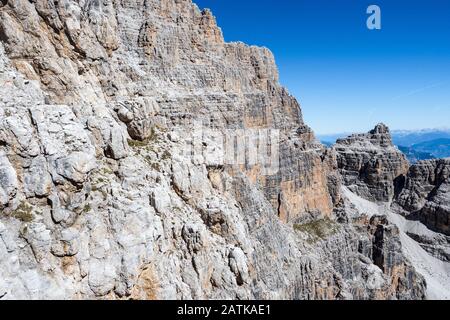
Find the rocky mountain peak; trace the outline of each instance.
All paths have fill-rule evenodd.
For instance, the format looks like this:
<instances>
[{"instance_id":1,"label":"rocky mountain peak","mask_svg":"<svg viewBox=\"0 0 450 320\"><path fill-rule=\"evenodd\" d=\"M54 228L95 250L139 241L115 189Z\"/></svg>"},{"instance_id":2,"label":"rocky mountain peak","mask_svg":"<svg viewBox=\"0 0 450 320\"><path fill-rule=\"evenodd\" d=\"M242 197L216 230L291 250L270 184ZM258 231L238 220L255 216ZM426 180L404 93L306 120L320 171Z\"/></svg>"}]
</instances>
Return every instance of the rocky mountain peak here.
<instances>
[{"instance_id":1,"label":"rocky mountain peak","mask_svg":"<svg viewBox=\"0 0 450 320\"><path fill-rule=\"evenodd\" d=\"M371 134L389 135L390 135L390 131L388 127L388 126L383 123L380 123L376 125L374 129L369 132Z\"/></svg>"},{"instance_id":2,"label":"rocky mountain peak","mask_svg":"<svg viewBox=\"0 0 450 320\"><path fill-rule=\"evenodd\" d=\"M366 133L354 134L346 138L340 139L337 140L336 144L341 145L351 145L355 148L358 144L362 148L370 149L371 148L394 148L389 128L381 123L377 125L373 129Z\"/></svg>"},{"instance_id":3,"label":"rocky mountain peak","mask_svg":"<svg viewBox=\"0 0 450 320\"><path fill-rule=\"evenodd\" d=\"M365 134L355 134L346 138L337 140L336 144L334 147L337 153L338 168L344 179L344 184L348 186L351 190L363 197L372 201L380 201L387 202L393 199L395 189L396 181L406 174L409 164L404 155L393 145L389 129L385 124L378 124L374 129Z\"/></svg>"}]
</instances>

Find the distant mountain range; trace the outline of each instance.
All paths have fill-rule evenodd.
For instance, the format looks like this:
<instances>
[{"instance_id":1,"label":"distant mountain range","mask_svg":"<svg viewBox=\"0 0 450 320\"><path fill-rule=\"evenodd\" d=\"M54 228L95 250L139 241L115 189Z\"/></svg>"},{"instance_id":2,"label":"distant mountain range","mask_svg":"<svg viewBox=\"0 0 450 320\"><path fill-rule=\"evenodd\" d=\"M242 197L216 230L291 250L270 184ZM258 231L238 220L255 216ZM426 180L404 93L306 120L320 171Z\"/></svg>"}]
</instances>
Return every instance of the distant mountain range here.
<instances>
[{"instance_id":1,"label":"distant mountain range","mask_svg":"<svg viewBox=\"0 0 450 320\"><path fill-rule=\"evenodd\" d=\"M433 159L437 158L430 153L424 152L423 152L416 150L412 147L410 147L398 146L398 147L402 153L403 152L411 163L414 163L421 160Z\"/></svg>"},{"instance_id":2,"label":"distant mountain range","mask_svg":"<svg viewBox=\"0 0 450 320\"><path fill-rule=\"evenodd\" d=\"M407 157L409 161L413 163L421 160L450 157L450 130L430 129L425 130L409 131L395 130L391 132L392 138L394 143ZM318 135L320 141L327 146L333 145L337 139L346 137L350 135L350 133L340 133L342 134Z\"/></svg>"},{"instance_id":3,"label":"distant mountain range","mask_svg":"<svg viewBox=\"0 0 450 320\"><path fill-rule=\"evenodd\" d=\"M439 138L432 140L423 142L415 144L412 145L411 148L418 152L430 153L432 155L437 158L443 158L450 157L450 139L446 138Z\"/></svg>"},{"instance_id":4,"label":"distant mountain range","mask_svg":"<svg viewBox=\"0 0 450 320\"><path fill-rule=\"evenodd\" d=\"M434 130L426 129L428 130L412 131L392 131L392 136L394 144L406 147L410 147L414 145L418 145L419 144L442 139L450 139L450 130Z\"/></svg>"}]
</instances>

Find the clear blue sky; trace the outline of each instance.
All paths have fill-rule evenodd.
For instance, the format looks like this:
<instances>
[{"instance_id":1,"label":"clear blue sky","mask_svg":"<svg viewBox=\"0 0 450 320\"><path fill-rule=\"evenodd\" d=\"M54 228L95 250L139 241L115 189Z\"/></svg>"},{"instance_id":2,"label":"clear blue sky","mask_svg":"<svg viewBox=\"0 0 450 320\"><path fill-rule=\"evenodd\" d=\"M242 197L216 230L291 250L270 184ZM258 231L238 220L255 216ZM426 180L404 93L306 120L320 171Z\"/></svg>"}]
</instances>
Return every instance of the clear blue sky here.
<instances>
[{"instance_id":1,"label":"clear blue sky","mask_svg":"<svg viewBox=\"0 0 450 320\"><path fill-rule=\"evenodd\" d=\"M444 0L296 0L193 0L202 8L210 8L216 17L227 41L242 41L249 44L266 46L274 53L280 72L280 82L300 101L306 122L319 134L345 132L366 131L379 122L385 122L393 129L412 129L450 127L450 0ZM366 9L371 4L379 5L382 12L382 30L369 31L366 26Z\"/></svg>"}]
</instances>

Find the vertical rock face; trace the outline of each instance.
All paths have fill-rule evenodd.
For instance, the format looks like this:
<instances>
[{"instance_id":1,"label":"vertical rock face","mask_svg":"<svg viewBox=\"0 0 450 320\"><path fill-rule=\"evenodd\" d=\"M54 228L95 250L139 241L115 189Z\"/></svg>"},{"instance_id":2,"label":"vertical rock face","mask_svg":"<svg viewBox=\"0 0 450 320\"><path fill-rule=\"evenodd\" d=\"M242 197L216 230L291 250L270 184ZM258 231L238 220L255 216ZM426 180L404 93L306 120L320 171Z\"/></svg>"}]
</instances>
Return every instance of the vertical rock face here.
<instances>
[{"instance_id":1,"label":"vertical rock face","mask_svg":"<svg viewBox=\"0 0 450 320\"><path fill-rule=\"evenodd\" d=\"M404 155L393 145L389 130L384 124L379 124L373 130L366 134L356 134L344 139L338 140L334 148L337 153L337 159L339 171L342 175L344 184L357 194L369 200L374 201L388 202L393 198L395 191L395 186L407 172L409 165Z\"/></svg>"},{"instance_id":2,"label":"vertical rock face","mask_svg":"<svg viewBox=\"0 0 450 320\"><path fill-rule=\"evenodd\" d=\"M437 160L421 161L411 167L408 172L402 191L396 196L396 203L403 209L402 213L411 218L419 220L431 229L450 236L450 159Z\"/></svg>"},{"instance_id":3,"label":"vertical rock face","mask_svg":"<svg viewBox=\"0 0 450 320\"><path fill-rule=\"evenodd\" d=\"M141 100L152 98L160 105L155 109L176 125L199 119L204 125L224 129L248 129L269 128L280 131L280 170L269 177L260 179L260 174L253 169L248 171L264 188L266 195L284 220L292 219L306 212L317 209L327 216L332 212L333 203L327 189L328 177L333 169L327 163L325 151L316 141L310 129L303 123L299 104L278 83L278 73L272 53L264 48L250 47L241 43L225 43L210 11L199 11L189 0L133 1L127 3L90 1L41 1L14 0L7 3L1 10L0 34L12 63L30 79L38 80L52 102L72 105L81 104L122 104L130 113L124 115L123 107L118 107L120 119L128 123L128 131L133 139L144 140L153 121L144 119L134 111L150 115L146 105L136 101L136 95Z\"/></svg>"},{"instance_id":4,"label":"vertical rock face","mask_svg":"<svg viewBox=\"0 0 450 320\"><path fill-rule=\"evenodd\" d=\"M400 288L394 289L401 295L405 293L402 291L409 287L408 282L420 282L420 279L413 279L417 277L414 269L410 264L406 262L402 252L402 248L399 228L389 222L385 216L373 216L370 220L369 226L370 234L372 234L372 259L379 268L392 277L392 283L398 286ZM413 290L417 290L416 294L420 294L420 288L413 288Z\"/></svg>"},{"instance_id":5,"label":"vertical rock face","mask_svg":"<svg viewBox=\"0 0 450 320\"><path fill-rule=\"evenodd\" d=\"M200 11L190 0L77 1L7 0L0 5L0 298L37 298L246 299L256 298L265 299L419 299L425 296L425 284L400 253L392 261L388 258L398 250L395 232L374 233L370 221L353 221L349 216L348 201L341 197L338 163L345 180L357 184L356 190L374 194L377 200L384 200L393 191L387 186L402 172L404 161L392 149L385 127L379 126L369 136L369 143L353 137L355 145L369 144L374 151L360 150L350 141L341 145L352 156L346 163L345 152L328 150L318 143L303 121L299 104L279 83L274 59L269 50L236 43L226 43L209 10ZM247 159L233 164L207 159L220 145L213 135L204 132L198 135L194 124L198 122L224 136L231 130L236 141L248 140L247 132L272 132L276 138L270 138L266 148L278 151L272 171ZM367 177L352 180L353 172L360 162L368 165ZM185 152L188 140L201 148L199 159ZM370 156L392 166L386 167L370 163ZM382 243L387 243L376 255L370 249Z\"/></svg>"}]
</instances>

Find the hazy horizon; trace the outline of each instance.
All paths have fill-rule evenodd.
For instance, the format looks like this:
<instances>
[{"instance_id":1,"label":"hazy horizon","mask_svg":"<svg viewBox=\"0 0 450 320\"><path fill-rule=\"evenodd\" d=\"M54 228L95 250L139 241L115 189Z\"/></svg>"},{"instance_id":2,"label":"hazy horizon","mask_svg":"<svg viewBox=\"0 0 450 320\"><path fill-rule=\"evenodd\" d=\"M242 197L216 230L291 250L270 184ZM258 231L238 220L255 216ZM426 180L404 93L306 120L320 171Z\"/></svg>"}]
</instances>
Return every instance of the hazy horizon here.
<instances>
[{"instance_id":1,"label":"hazy horizon","mask_svg":"<svg viewBox=\"0 0 450 320\"><path fill-rule=\"evenodd\" d=\"M392 133L397 133L397 134L401 132L407 133L428 132L426 131L435 132L450 132L450 127L437 127L435 128L428 128L406 129L401 129L389 128ZM371 130L376 126L376 122L371 126L367 127L367 129L365 130L351 131L333 132L327 133L323 133L313 132L318 136L323 136L321 137L329 136L344 135L349 134L366 133Z\"/></svg>"},{"instance_id":2,"label":"hazy horizon","mask_svg":"<svg viewBox=\"0 0 450 320\"><path fill-rule=\"evenodd\" d=\"M383 122L393 130L415 130L450 127L450 34L450 3L437 0L358 1L346 0L332 2L323 0L311 1L278 1L276 5L270 0L248 0L244 2L236 0L219 1L207 0L193 0L202 8L211 8L227 41L242 41L251 45L265 46L273 52L279 69L280 81L300 102L306 123L319 135L347 132L366 132L377 123ZM371 3L381 7L382 30L368 30L366 26L366 9Z\"/></svg>"}]
</instances>

